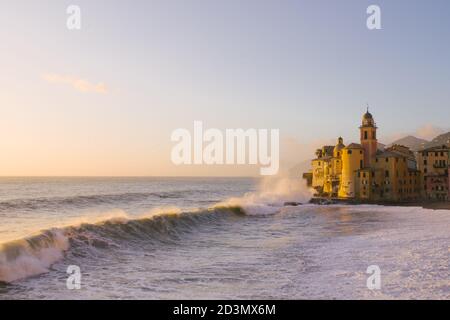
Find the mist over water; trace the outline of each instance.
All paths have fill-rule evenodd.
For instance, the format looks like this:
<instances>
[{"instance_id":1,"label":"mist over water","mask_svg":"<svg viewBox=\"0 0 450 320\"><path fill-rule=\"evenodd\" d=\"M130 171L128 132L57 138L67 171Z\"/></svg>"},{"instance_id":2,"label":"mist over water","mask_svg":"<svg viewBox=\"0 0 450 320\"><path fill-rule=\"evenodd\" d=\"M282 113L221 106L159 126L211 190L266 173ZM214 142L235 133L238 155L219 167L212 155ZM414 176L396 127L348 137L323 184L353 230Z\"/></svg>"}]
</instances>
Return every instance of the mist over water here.
<instances>
[{"instance_id":1,"label":"mist over water","mask_svg":"<svg viewBox=\"0 0 450 320\"><path fill-rule=\"evenodd\" d=\"M313 191L307 188L305 182L297 179L279 177L277 178L267 177L260 180L256 191L246 193L240 197L232 197L215 205L215 207L228 206L235 207L239 207L243 209L247 215L255 214L253 215L272 214L277 212L288 202L293 202L308 203L313 195Z\"/></svg>"},{"instance_id":2,"label":"mist over water","mask_svg":"<svg viewBox=\"0 0 450 320\"><path fill-rule=\"evenodd\" d=\"M448 211L434 211L411 207L353 206L338 205L322 206L306 204L312 195L300 180L289 179L211 178L43 178L15 179L0 179L0 299L29 298L66 299L111 298L161 299L196 298L253 299L288 298L450 298L448 262L450 237ZM376 264L382 270L382 291L372 291L366 288L367 266ZM68 265L79 265L82 273L81 290L66 289L67 269ZM303 202L300 206L284 206L284 202Z\"/></svg>"}]
</instances>

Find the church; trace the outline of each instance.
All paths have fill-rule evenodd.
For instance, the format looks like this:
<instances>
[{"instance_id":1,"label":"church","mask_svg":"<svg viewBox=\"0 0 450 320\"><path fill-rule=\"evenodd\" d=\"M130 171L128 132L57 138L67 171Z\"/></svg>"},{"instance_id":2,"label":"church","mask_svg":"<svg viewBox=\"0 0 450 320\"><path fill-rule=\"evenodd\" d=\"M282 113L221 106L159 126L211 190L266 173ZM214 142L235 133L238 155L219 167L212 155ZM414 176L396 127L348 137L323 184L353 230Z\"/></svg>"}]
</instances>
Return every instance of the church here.
<instances>
[{"instance_id":1,"label":"church","mask_svg":"<svg viewBox=\"0 0 450 320\"><path fill-rule=\"evenodd\" d=\"M369 201L408 201L420 199L421 195L421 174L417 167L414 153L407 147L400 145L393 145L386 148L377 141L377 126L371 113L368 111L363 115L360 127L360 143L351 143L346 146L342 137L338 137L336 146L324 146L316 151L316 157L311 161L312 171L303 175L309 185L315 189L316 196L347 199L357 199Z\"/></svg>"}]
</instances>

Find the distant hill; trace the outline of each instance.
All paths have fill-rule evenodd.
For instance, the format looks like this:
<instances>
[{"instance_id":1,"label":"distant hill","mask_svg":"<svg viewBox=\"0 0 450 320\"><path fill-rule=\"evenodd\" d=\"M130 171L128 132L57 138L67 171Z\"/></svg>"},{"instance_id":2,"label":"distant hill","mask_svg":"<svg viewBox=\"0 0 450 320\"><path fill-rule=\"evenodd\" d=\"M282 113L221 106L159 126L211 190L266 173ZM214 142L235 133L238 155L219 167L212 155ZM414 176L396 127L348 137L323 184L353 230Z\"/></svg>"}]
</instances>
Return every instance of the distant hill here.
<instances>
[{"instance_id":1,"label":"distant hill","mask_svg":"<svg viewBox=\"0 0 450 320\"><path fill-rule=\"evenodd\" d=\"M440 146L445 145L450 146L450 132L447 132L436 137L431 141L427 143L424 147L427 148L436 146Z\"/></svg>"},{"instance_id":2,"label":"distant hill","mask_svg":"<svg viewBox=\"0 0 450 320\"><path fill-rule=\"evenodd\" d=\"M395 144L403 145L410 148L412 151L416 151L424 148L430 142L426 140L414 137L410 135L395 141L388 145L391 146Z\"/></svg>"}]
</instances>

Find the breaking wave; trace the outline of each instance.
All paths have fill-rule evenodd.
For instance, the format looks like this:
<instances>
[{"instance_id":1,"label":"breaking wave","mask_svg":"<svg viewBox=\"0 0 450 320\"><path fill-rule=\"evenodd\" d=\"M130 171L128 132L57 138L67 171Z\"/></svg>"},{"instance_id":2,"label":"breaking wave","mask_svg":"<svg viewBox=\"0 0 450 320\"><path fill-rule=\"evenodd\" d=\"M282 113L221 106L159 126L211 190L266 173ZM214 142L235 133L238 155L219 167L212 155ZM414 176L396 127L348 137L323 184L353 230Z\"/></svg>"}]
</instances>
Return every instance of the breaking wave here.
<instances>
[{"instance_id":1,"label":"breaking wave","mask_svg":"<svg viewBox=\"0 0 450 320\"><path fill-rule=\"evenodd\" d=\"M182 212L177 208L166 208L156 209L144 216L132 219L124 214L94 223L77 223L64 227L45 230L35 235L21 239L0 244L0 282L11 282L31 276L48 272L51 265L64 257L66 251L73 251L79 256L88 255L90 251L101 249L118 248L130 241L145 240L146 245L152 242L159 244L173 243L180 239L181 234L191 231L203 223L215 221L229 214L245 214L240 208L224 207L186 212Z\"/></svg>"},{"instance_id":2,"label":"breaking wave","mask_svg":"<svg viewBox=\"0 0 450 320\"><path fill-rule=\"evenodd\" d=\"M22 278L47 272L49 267L54 263L63 257L63 252L69 248L69 243L68 238L64 235L62 230L55 229L53 230L47 230L37 235L22 239L5 243L0 245L0 282L11 282Z\"/></svg>"},{"instance_id":3,"label":"breaking wave","mask_svg":"<svg viewBox=\"0 0 450 320\"><path fill-rule=\"evenodd\" d=\"M145 215L138 217L130 217L124 213L118 215L98 217L90 217L86 220L72 222L68 225L43 231L35 235L18 240L0 244L0 282L10 282L47 272L52 264L63 258L66 252L70 251L78 256L86 256L91 252L99 249L118 248L130 243L142 240L146 245L157 244L169 244L177 242L183 233L191 232L196 228L205 223L215 222L232 214L236 216L245 215L270 214L278 212L286 201L298 201L307 202L312 195L297 180L287 179L270 179L263 181L258 192L249 193L240 198L233 198L217 203L208 209L183 212L178 208L164 208L156 209ZM22 207L31 208L50 205L81 204L94 201L100 203L115 201L118 197L122 201L126 198L133 200L151 196L160 197L181 197L181 193L126 193L128 194L108 195L78 196L66 198L46 198L23 200L14 200L0 203L0 210Z\"/></svg>"}]
</instances>

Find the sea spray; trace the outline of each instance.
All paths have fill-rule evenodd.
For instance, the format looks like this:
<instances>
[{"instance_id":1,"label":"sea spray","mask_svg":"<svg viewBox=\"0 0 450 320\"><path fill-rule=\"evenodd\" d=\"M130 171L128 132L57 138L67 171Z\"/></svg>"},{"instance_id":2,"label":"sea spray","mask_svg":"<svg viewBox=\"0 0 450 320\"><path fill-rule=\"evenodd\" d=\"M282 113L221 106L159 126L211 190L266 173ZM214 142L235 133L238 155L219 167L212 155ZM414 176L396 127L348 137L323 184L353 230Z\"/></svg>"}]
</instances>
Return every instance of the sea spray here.
<instances>
[{"instance_id":1,"label":"sea spray","mask_svg":"<svg viewBox=\"0 0 450 320\"><path fill-rule=\"evenodd\" d=\"M61 230L54 229L45 231L37 235L14 241L0 244L0 281L5 282L11 282L22 278L47 272L49 267L54 263L63 257L63 252L68 249L69 245L68 239L64 236Z\"/></svg>"},{"instance_id":2,"label":"sea spray","mask_svg":"<svg viewBox=\"0 0 450 320\"><path fill-rule=\"evenodd\" d=\"M305 182L298 179L281 177L265 177L260 183L257 192L250 192L241 197L233 197L217 204L213 207L240 207L246 214L253 215L257 215L272 214L278 212L285 202L295 202L308 203L314 193L306 186Z\"/></svg>"}]
</instances>

